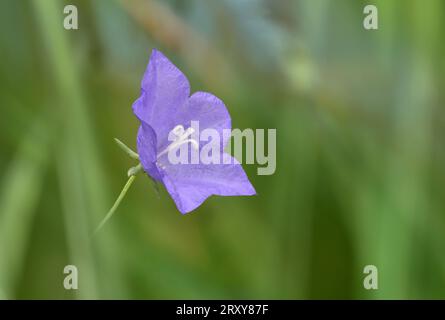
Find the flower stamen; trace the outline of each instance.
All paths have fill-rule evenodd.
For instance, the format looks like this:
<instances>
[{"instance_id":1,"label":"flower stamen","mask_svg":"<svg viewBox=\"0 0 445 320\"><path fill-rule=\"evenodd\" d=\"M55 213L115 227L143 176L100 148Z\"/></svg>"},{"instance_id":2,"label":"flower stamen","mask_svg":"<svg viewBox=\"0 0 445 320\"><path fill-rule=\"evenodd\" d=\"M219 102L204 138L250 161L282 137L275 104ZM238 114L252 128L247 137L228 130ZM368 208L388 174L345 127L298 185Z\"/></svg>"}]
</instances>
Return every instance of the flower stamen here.
<instances>
[{"instance_id":1,"label":"flower stamen","mask_svg":"<svg viewBox=\"0 0 445 320\"><path fill-rule=\"evenodd\" d=\"M195 150L199 150L199 145L197 141L195 139L189 138L195 131L193 127L189 127L186 131L182 125L178 125L172 129L169 136L169 140L171 140L171 134L173 134L173 142L157 155L157 159L158 159L165 154L179 147L184 144L190 143Z\"/></svg>"}]
</instances>

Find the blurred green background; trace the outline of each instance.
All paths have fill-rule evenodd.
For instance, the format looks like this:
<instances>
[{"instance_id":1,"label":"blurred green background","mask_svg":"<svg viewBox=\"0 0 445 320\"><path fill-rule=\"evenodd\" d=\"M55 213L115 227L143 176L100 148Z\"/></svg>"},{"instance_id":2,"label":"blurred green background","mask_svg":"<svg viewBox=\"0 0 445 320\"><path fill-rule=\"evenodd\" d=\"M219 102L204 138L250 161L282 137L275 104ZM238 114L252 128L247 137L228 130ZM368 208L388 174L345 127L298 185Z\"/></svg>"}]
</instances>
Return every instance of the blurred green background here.
<instances>
[{"instance_id":1,"label":"blurred green background","mask_svg":"<svg viewBox=\"0 0 445 320\"><path fill-rule=\"evenodd\" d=\"M388 0L382 1L330 0L267 1L257 0L190 1L100 0L83 1L31 0L4 0L0 4L0 298L34 298L81 299L100 298L149 299L250 298L254 299L335 298L445 298L445 186L444 41L445 2L441 0ZM277 128L277 170L272 176L257 176L257 165L243 165L259 194L255 197L211 197L196 211L182 217L164 189L158 199L147 178L138 177L117 212L94 239L89 236L115 200L125 182L127 169L135 164L113 143L116 136L134 148L138 124L130 105L138 97L140 84L152 47L163 51L189 78L193 91L209 91L224 100L231 114L234 128ZM379 31L365 31L362 25L365 4L376 4L379 10ZM79 290L69 292L63 288L63 268L70 263L79 268ZM79 12L79 30L68 31L63 28L63 6L75 3ZM377 265L379 289L368 291L363 288L364 265Z\"/></svg>"}]
</instances>

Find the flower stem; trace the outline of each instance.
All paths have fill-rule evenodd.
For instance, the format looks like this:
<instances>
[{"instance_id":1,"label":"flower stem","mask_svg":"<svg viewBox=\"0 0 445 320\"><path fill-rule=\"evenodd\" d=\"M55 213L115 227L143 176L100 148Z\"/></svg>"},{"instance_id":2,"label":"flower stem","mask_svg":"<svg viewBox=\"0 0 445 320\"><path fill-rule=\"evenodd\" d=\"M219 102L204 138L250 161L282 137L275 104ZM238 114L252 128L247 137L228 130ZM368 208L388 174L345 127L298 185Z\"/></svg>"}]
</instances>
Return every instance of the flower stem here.
<instances>
[{"instance_id":1,"label":"flower stem","mask_svg":"<svg viewBox=\"0 0 445 320\"><path fill-rule=\"evenodd\" d=\"M137 175L142 169L142 165L140 162L138 165L130 168L127 173L128 177Z\"/></svg>"},{"instance_id":2,"label":"flower stem","mask_svg":"<svg viewBox=\"0 0 445 320\"><path fill-rule=\"evenodd\" d=\"M95 230L94 233L95 235L111 217L114 213L130 187L136 177L136 175L131 175L122 190L115 202L109 211L101 222Z\"/></svg>"}]
</instances>

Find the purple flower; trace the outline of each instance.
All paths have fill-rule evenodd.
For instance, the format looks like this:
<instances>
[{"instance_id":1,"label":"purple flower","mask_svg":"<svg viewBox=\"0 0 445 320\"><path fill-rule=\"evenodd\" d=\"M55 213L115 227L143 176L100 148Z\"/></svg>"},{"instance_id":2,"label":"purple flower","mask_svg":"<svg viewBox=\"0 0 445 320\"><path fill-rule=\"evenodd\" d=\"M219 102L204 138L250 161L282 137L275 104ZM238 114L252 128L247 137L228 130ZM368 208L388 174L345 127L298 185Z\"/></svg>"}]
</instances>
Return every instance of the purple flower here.
<instances>
[{"instance_id":1,"label":"purple flower","mask_svg":"<svg viewBox=\"0 0 445 320\"><path fill-rule=\"evenodd\" d=\"M141 163L145 172L156 181L162 182L173 199L180 212L184 214L193 210L203 203L211 195L231 196L254 195L255 191L238 161L227 154L220 148L221 158L226 160L220 164L185 164L181 163L173 164L169 161L168 152L186 144L200 151L203 147L203 143L192 139L193 130L190 126L192 121L198 121L200 130L211 128L218 131L221 138L221 146L225 146L230 137L226 130L231 128L231 118L223 102L212 94L204 92L196 92L190 96L190 86L187 78L180 70L159 51L153 50L141 84L141 96L133 103L133 110L141 123L137 137L137 147ZM169 134L175 134L176 141L169 140ZM230 158L230 162L225 161Z\"/></svg>"}]
</instances>

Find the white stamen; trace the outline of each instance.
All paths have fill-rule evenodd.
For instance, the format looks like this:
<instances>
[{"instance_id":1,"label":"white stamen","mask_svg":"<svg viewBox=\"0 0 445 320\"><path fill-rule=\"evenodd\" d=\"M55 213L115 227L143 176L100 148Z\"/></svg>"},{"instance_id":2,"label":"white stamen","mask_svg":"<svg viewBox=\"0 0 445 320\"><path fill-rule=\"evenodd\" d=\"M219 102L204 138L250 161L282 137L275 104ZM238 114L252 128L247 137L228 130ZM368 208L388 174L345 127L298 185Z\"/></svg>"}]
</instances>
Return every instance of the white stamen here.
<instances>
[{"instance_id":1,"label":"white stamen","mask_svg":"<svg viewBox=\"0 0 445 320\"><path fill-rule=\"evenodd\" d=\"M177 126L173 128L171 132L177 137L179 137L184 134L184 127L181 125L177 125Z\"/></svg>"},{"instance_id":2,"label":"white stamen","mask_svg":"<svg viewBox=\"0 0 445 320\"><path fill-rule=\"evenodd\" d=\"M186 129L185 131L183 126L182 125L178 125L171 130L171 133L173 133L175 137L173 142L165 149L157 155L157 159L161 158L160 157L174 149L175 149L186 143L191 143L192 147L196 150L198 150L199 146L198 142L194 139L188 138L190 136L195 132L194 128L190 127Z\"/></svg>"}]
</instances>

